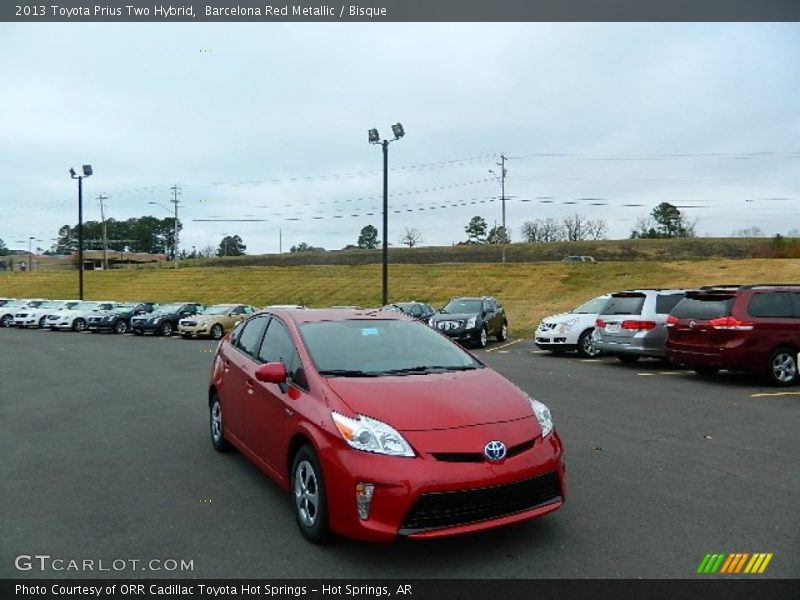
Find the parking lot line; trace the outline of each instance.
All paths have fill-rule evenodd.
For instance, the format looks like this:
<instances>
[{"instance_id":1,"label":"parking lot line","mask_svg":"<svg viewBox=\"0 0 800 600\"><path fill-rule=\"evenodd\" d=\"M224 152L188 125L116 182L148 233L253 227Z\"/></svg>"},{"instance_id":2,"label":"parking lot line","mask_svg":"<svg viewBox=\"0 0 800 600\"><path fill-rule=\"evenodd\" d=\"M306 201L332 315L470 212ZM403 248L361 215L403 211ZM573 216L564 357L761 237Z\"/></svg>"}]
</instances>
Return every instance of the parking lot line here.
<instances>
[{"instance_id":1,"label":"parking lot line","mask_svg":"<svg viewBox=\"0 0 800 600\"><path fill-rule=\"evenodd\" d=\"M499 350L510 346L518 343L524 341L523 339L518 339L499 346L486 350L487 352L491 352Z\"/></svg>"},{"instance_id":2,"label":"parking lot line","mask_svg":"<svg viewBox=\"0 0 800 600\"><path fill-rule=\"evenodd\" d=\"M768 392L751 394L751 397L768 397L791 396L800 396L800 391L789 391L785 392Z\"/></svg>"},{"instance_id":3,"label":"parking lot line","mask_svg":"<svg viewBox=\"0 0 800 600\"><path fill-rule=\"evenodd\" d=\"M638 376L653 376L656 374L654 373L637 373Z\"/></svg>"}]
</instances>

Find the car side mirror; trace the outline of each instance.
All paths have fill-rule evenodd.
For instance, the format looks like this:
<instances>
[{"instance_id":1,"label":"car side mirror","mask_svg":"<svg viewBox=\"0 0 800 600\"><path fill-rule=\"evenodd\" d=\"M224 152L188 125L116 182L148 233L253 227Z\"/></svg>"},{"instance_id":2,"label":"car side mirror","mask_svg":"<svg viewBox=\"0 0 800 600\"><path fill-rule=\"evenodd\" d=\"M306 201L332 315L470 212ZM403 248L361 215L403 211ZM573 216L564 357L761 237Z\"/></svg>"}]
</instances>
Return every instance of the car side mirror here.
<instances>
[{"instance_id":1,"label":"car side mirror","mask_svg":"<svg viewBox=\"0 0 800 600\"><path fill-rule=\"evenodd\" d=\"M287 372L285 366L279 362L271 362L262 365L257 368L255 372L255 376L258 381L277 384L286 384L287 378Z\"/></svg>"}]
</instances>

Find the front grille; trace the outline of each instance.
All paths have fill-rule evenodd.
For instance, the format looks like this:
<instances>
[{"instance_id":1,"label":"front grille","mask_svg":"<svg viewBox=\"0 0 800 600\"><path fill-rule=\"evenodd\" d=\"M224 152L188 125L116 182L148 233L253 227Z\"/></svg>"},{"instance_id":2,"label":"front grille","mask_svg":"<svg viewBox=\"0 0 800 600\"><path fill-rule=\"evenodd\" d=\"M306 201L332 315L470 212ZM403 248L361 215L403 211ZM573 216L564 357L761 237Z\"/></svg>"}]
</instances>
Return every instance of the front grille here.
<instances>
[{"instance_id":1,"label":"front grille","mask_svg":"<svg viewBox=\"0 0 800 600\"><path fill-rule=\"evenodd\" d=\"M555 472L550 472L540 476L504 485L460 491L431 493L423 494L409 511L400 529L400 535L500 518L561 500L561 492L558 478Z\"/></svg>"},{"instance_id":2,"label":"front grille","mask_svg":"<svg viewBox=\"0 0 800 600\"><path fill-rule=\"evenodd\" d=\"M91 323L97 323L101 321L102 319L102 317L90 317L86 320Z\"/></svg>"},{"instance_id":3,"label":"front grille","mask_svg":"<svg viewBox=\"0 0 800 600\"><path fill-rule=\"evenodd\" d=\"M132 319L131 322L134 325L142 325L146 323L148 319L146 318L139 318L135 319Z\"/></svg>"},{"instance_id":4,"label":"front grille","mask_svg":"<svg viewBox=\"0 0 800 600\"><path fill-rule=\"evenodd\" d=\"M434 452L430 454L437 460L445 462L465 462L478 463L487 460L482 452ZM518 455L534 447L535 440L533 439L511 447L507 451L506 458L510 458Z\"/></svg>"},{"instance_id":5,"label":"front grille","mask_svg":"<svg viewBox=\"0 0 800 600\"><path fill-rule=\"evenodd\" d=\"M441 331L445 332L458 330L463 328L465 323L463 320L448 320L444 321L440 321L435 323L436 328Z\"/></svg>"},{"instance_id":6,"label":"front grille","mask_svg":"<svg viewBox=\"0 0 800 600\"><path fill-rule=\"evenodd\" d=\"M47 320L51 321L55 321L59 319L60 318L59 315L49 315L47 318Z\"/></svg>"},{"instance_id":7,"label":"front grille","mask_svg":"<svg viewBox=\"0 0 800 600\"><path fill-rule=\"evenodd\" d=\"M28 316L27 313L16 313L14 316L17 318L24 318Z\"/></svg>"},{"instance_id":8,"label":"front grille","mask_svg":"<svg viewBox=\"0 0 800 600\"><path fill-rule=\"evenodd\" d=\"M556 325L555 323L548 323L544 322L540 324L539 329L541 331L549 331L555 329Z\"/></svg>"},{"instance_id":9,"label":"front grille","mask_svg":"<svg viewBox=\"0 0 800 600\"><path fill-rule=\"evenodd\" d=\"M195 321L182 320L179 325L181 325L189 327L195 327L198 323Z\"/></svg>"}]
</instances>

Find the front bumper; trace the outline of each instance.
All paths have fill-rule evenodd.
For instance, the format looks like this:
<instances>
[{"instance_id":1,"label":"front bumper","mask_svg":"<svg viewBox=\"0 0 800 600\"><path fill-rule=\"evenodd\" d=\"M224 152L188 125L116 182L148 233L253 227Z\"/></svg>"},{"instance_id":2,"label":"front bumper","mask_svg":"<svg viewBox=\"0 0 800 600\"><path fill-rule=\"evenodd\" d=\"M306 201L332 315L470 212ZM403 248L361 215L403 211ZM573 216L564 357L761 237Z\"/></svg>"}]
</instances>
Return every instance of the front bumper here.
<instances>
[{"instance_id":1,"label":"front bumper","mask_svg":"<svg viewBox=\"0 0 800 600\"><path fill-rule=\"evenodd\" d=\"M537 438L531 449L500 462L455 462L439 460L428 454L413 458L393 457L356 451L336 443L319 454L325 475L331 528L354 539L389 542L400 536L417 539L449 536L488 529L540 516L561 508L566 496L566 484L562 445L557 433L553 432L545 438ZM357 483L371 483L375 486L368 519L363 520L358 517L355 495Z\"/></svg>"},{"instance_id":2,"label":"front bumper","mask_svg":"<svg viewBox=\"0 0 800 600\"><path fill-rule=\"evenodd\" d=\"M158 332L162 325L164 321L163 320L156 323L148 322L131 322L131 329L134 331L149 332L154 333Z\"/></svg>"},{"instance_id":3,"label":"front bumper","mask_svg":"<svg viewBox=\"0 0 800 600\"><path fill-rule=\"evenodd\" d=\"M22 327L37 326L38 324L38 319L34 317L14 317L14 326L18 327Z\"/></svg>"},{"instance_id":4,"label":"front bumper","mask_svg":"<svg viewBox=\"0 0 800 600\"><path fill-rule=\"evenodd\" d=\"M179 324L178 330L179 334L183 336L204 337L210 337L210 325L202 325L199 323L195 325L189 325Z\"/></svg>"},{"instance_id":5,"label":"front bumper","mask_svg":"<svg viewBox=\"0 0 800 600\"><path fill-rule=\"evenodd\" d=\"M434 329L453 340L461 342L477 342L480 340L481 328L479 327L469 329L441 330L434 326Z\"/></svg>"},{"instance_id":6,"label":"front bumper","mask_svg":"<svg viewBox=\"0 0 800 600\"><path fill-rule=\"evenodd\" d=\"M107 321L88 321L87 325L87 329L91 331L109 331L113 330L114 323Z\"/></svg>"}]
</instances>

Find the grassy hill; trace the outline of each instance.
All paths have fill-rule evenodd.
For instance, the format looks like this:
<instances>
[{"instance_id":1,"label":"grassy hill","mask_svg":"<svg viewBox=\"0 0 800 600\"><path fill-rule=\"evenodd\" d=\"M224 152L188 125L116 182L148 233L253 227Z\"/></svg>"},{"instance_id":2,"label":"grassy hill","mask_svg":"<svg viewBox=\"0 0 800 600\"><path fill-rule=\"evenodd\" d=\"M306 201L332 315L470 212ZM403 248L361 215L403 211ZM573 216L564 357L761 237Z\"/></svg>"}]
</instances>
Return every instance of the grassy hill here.
<instances>
[{"instance_id":1,"label":"grassy hill","mask_svg":"<svg viewBox=\"0 0 800 600\"><path fill-rule=\"evenodd\" d=\"M636 287L680 287L727 283L770 282L800 282L800 259L746 259L741 260L667 261L613 261L593 264L540 263L536 264L504 263L430 264L419 265L399 264L390 266L390 300L412 299L428 301L437 306L456 295L494 295L505 305L509 318L512 335L530 335L540 317L573 308L585 300L601 293ZM209 303L244 302L256 305L304 303L309 306L352 305L378 306L381 298L381 265L334 266L318 265L282 267L223 267L90 271L85 273L85 295L86 299L149 300L163 302L179 300ZM77 295L77 272L40 271L31 273L0 273L0 296L72 298Z\"/></svg>"}]
</instances>

